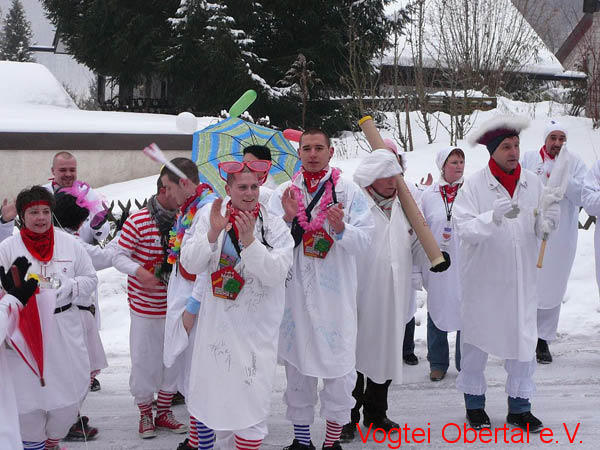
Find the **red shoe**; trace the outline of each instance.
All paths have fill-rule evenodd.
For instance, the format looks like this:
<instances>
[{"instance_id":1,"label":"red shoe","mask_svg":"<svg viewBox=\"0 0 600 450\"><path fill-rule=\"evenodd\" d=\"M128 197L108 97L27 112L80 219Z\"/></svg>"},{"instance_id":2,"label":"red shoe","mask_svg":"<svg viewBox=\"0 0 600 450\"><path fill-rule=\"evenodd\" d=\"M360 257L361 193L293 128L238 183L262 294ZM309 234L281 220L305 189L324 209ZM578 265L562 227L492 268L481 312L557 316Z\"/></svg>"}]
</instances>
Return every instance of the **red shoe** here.
<instances>
[{"instance_id":1,"label":"red shoe","mask_svg":"<svg viewBox=\"0 0 600 450\"><path fill-rule=\"evenodd\" d=\"M156 416L154 424L155 424L156 428L169 430L177 434L181 434L185 433L189 430L186 425L177 421L174 417L172 411L168 411Z\"/></svg>"},{"instance_id":2,"label":"red shoe","mask_svg":"<svg viewBox=\"0 0 600 450\"><path fill-rule=\"evenodd\" d=\"M153 422L152 413L148 414L143 414L140 416L139 429L139 434L142 439L146 439L155 437L156 435L155 427Z\"/></svg>"}]
</instances>

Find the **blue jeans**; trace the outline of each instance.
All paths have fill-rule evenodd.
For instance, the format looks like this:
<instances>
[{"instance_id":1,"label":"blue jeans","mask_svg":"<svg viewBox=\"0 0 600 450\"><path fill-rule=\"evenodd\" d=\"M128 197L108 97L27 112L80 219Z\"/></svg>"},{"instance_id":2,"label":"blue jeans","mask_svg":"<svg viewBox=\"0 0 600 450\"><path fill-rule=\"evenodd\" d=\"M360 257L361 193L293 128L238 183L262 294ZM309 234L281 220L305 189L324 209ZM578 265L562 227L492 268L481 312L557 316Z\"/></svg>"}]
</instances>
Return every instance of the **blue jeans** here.
<instances>
[{"instance_id":1,"label":"blue jeans","mask_svg":"<svg viewBox=\"0 0 600 450\"><path fill-rule=\"evenodd\" d=\"M427 358L430 363L430 370L440 370L445 373L449 366L449 348L447 335L448 333L437 328L428 312L427 321L427 345L428 351ZM455 364L458 371L460 371L460 331L457 331L455 350Z\"/></svg>"},{"instance_id":2,"label":"blue jeans","mask_svg":"<svg viewBox=\"0 0 600 450\"><path fill-rule=\"evenodd\" d=\"M531 410L531 404L529 399L517 397L512 397L508 396L508 411L515 414L527 412ZM478 395L464 394L465 402L466 409L485 409L485 402L486 398L485 395Z\"/></svg>"}]
</instances>

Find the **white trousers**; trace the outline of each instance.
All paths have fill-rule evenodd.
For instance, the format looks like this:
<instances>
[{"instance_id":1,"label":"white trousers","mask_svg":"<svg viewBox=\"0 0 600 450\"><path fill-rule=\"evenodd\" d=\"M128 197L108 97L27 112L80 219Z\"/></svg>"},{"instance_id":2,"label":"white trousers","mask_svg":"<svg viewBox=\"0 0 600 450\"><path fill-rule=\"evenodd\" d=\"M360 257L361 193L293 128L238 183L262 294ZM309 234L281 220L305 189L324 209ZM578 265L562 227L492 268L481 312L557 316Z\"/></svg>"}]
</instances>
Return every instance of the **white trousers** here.
<instances>
[{"instance_id":1,"label":"white trousers","mask_svg":"<svg viewBox=\"0 0 600 450\"><path fill-rule=\"evenodd\" d=\"M561 303L557 307L549 309L537 309L537 320L538 338L548 341L552 341L556 339L556 335L560 313L561 307Z\"/></svg>"},{"instance_id":2,"label":"white trousers","mask_svg":"<svg viewBox=\"0 0 600 450\"><path fill-rule=\"evenodd\" d=\"M488 353L471 344L463 343L461 346L461 370L457 378L456 385L458 390L464 393L474 395L484 395L487 389L487 384L484 373L488 358ZM505 359L504 367L508 375L505 388L505 392L511 397L530 398L534 395L536 389L535 384L532 378L537 364L534 356L531 362L524 362L512 359Z\"/></svg>"},{"instance_id":3,"label":"white trousers","mask_svg":"<svg viewBox=\"0 0 600 450\"><path fill-rule=\"evenodd\" d=\"M78 404L62 408L48 411L38 410L32 411L28 413L19 415L19 419L21 431L21 436L23 441L39 442L44 441L48 438L57 439L61 439L66 436L70 428L76 421L79 408Z\"/></svg>"},{"instance_id":4,"label":"white trousers","mask_svg":"<svg viewBox=\"0 0 600 450\"><path fill-rule=\"evenodd\" d=\"M317 392L318 378L302 374L297 368L286 361L285 364L287 384L284 396L284 401L287 406L286 418L296 425L311 425L314 421L314 409L317 403ZM355 404L355 400L352 396L352 392L355 386L357 377L356 371L353 370L347 374L338 378L323 379L323 387L318 396L321 403L320 416L327 420L343 425L350 421L350 413Z\"/></svg>"},{"instance_id":5,"label":"white trousers","mask_svg":"<svg viewBox=\"0 0 600 450\"><path fill-rule=\"evenodd\" d=\"M131 370L129 383L131 393L135 399L136 404L149 402L154 399L154 394L161 390L171 393L176 393L180 365L176 364L169 368L165 367L163 361L165 318L146 318L131 313L130 334L130 344Z\"/></svg>"},{"instance_id":6,"label":"white trousers","mask_svg":"<svg viewBox=\"0 0 600 450\"><path fill-rule=\"evenodd\" d=\"M229 431L215 431L216 437L215 449L222 450L236 450L235 439L236 435L243 439L250 440L264 440L268 433L267 421L262 421L257 424L242 430Z\"/></svg>"}]
</instances>

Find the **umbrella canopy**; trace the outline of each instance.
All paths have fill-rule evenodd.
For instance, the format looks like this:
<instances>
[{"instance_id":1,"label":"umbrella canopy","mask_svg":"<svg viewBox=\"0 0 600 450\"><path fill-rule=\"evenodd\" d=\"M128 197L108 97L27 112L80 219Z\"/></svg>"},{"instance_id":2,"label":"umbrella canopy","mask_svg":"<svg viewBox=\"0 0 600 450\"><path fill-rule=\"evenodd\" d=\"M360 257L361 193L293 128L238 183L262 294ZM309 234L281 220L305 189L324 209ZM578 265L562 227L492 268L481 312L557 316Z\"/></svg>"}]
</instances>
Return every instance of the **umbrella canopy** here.
<instances>
[{"instance_id":1,"label":"umbrella canopy","mask_svg":"<svg viewBox=\"0 0 600 450\"><path fill-rule=\"evenodd\" d=\"M275 182L279 184L287 180L291 179L292 175L300 169L301 164L296 150L283 135L281 132L262 126L250 123L238 118L231 117L194 133L193 139L193 149L191 159L195 161L199 169L201 181L209 183L221 196L225 197L224 183L219 174L218 163L224 161L241 161L243 157L243 149L251 145L263 145L270 149L272 158L272 167L270 173Z\"/></svg>"}]
</instances>

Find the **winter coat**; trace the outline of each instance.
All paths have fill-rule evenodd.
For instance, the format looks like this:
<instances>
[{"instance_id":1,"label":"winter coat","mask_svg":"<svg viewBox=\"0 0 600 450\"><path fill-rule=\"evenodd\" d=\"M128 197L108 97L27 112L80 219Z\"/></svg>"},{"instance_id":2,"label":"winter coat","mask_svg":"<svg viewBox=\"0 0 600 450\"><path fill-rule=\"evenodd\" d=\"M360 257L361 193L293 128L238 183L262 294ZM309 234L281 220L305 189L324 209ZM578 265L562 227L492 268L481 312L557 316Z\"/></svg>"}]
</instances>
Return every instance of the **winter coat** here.
<instances>
[{"instance_id":1,"label":"winter coat","mask_svg":"<svg viewBox=\"0 0 600 450\"><path fill-rule=\"evenodd\" d=\"M461 315L461 341L475 346L486 352L504 359L513 359L530 362L534 356L537 340L537 308L536 287L538 270L536 266L540 239L542 235L540 216L535 214L542 194L543 186L535 174L523 169L511 202L521 208L518 217L510 219L503 217L498 225L493 219L493 204L496 199L504 197L510 198L508 192L491 173L487 166L466 180L455 201L454 213L460 244L461 263L460 270L463 291Z\"/></svg>"}]
</instances>

